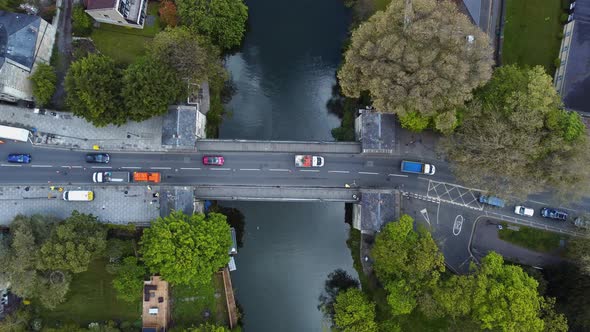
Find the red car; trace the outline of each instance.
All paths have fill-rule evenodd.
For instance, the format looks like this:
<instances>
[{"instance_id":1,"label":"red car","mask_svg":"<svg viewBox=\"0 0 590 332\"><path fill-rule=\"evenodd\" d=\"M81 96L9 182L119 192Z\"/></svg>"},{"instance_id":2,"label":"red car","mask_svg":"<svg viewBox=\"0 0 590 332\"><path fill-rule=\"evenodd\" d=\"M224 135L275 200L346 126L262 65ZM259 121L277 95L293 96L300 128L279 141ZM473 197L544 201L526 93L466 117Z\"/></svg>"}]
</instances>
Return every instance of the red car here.
<instances>
[{"instance_id":1,"label":"red car","mask_svg":"<svg viewBox=\"0 0 590 332\"><path fill-rule=\"evenodd\" d=\"M224 157L220 156L204 156L202 160L203 164L206 165L222 166L224 163Z\"/></svg>"}]
</instances>

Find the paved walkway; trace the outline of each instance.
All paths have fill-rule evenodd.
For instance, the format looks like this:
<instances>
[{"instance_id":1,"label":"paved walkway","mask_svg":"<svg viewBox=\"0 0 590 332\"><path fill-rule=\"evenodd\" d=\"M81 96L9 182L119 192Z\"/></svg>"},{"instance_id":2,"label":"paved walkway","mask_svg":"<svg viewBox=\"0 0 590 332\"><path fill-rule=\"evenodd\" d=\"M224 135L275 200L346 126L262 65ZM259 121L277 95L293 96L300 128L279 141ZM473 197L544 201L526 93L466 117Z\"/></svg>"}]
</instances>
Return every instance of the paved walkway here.
<instances>
[{"instance_id":1,"label":"paved walkway","mask_svg":"<svg viewBox=\"0 0 590 332\"><path fill-rule=\"evenodd\" d=\"M111 223L145 223L160 217L160 207L159 200L153 197L153 193L158 191L160 187L153 187L149 192L145 186L95 186L91 188L87 186L64 186L64 190L91 189L95 192L95 199L91 202L77 202L65 201L61 198L62 193L56 190L51 190L49 186L6 186L0 188L0 225L9 225L17 214L29 215L38 214L51 215L61 219L67 218L75 209L83 213L92 214L98 217L100 221Z\"/></svg>"},{"instance_id":2,"label":"paved walkway","mask_svg":"<svg viewBox=\"0 0 590 332\"><path fill-rule=\"evenodd\" d=\"M99 145L102 149L109 150L152 151L162 151L162 117L157 117L141 122L130 122L119 127L111 125L100 128L95 127L90 123L81 118L75 117L71 113L47 111L45 115L34 114L32 109L23 108L8 104L0 104L0 123L29 129L36 128L37 132L34 141L35 145L74 149L91 150L94 145Z\"/></svg>"},{"instance_id":3,"label":"paved walkway","mask_svg":"<svg viewBox=\"0 0 590 332\"><path fill-rule=\"evenodd\" d=\"M228 151L259 151L315 153L361 153L361 147L359 142L336 142L314 141L270 141L240 140L199 140L196 144L197 150L202 151L215 151L219 152Z\"/></svg>"}]
</instances>

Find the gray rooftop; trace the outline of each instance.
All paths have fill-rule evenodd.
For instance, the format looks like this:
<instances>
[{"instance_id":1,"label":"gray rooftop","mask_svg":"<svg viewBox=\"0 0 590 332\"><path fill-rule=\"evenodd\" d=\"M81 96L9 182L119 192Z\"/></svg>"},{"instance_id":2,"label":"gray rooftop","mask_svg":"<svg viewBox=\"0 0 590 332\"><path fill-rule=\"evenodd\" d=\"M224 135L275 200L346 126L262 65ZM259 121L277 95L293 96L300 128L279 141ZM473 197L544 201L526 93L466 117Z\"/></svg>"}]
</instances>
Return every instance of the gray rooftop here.
<instances>
[{"instance_id":1,"label":"gray rooftop","mask_svg":"<svg viewBox=\"0 0 590 332\"><path fill-rule=\"evenodd\" d=\"M168 113L163 117L162 138L162 145L181 148L194 148L197 138L196 134L197 130L197 108L193 106L171 106Z\"/></svg>"},{"instance_id":2,"label":"gray rooftop","mask_svg":"<svg viewBox=\"0 0 590 332\"><path fill-rule=\"evenodd\" d=\"M38 31L41 23L41 18L37 16L33 16L20 13L15 13L0 11L0 68L7 59L11 60L25 67L30 70L34 63Z\"/></svg>"},{"instance_id":3,"label":"gray rooftop","mask_svg":"<svg viewBox=\"0 0 590 332\"><path fill-rule=\"evenodd\" d=\"M163 188L159 190L160 198L160 216L165 217L169 215L171 211L179 210L183 211L186 215L192 215L194 208L194 190L190 187L169 187L167 188Z\"/></svg>"},{"instance_id":4,"label":"gray rooftop","mask_svg":"<svg viewBox=\"0 0 590 332\"><path fill-rule=\"evenodd\" d=\"M361 207L361 230L364 232L375 232L380 231L383 226L387 223L395 220L395 196L393 191L367 191L363 190L361 193L361 199L360 203Z\"/></svg>"},{"instance_id":5,"label":"gray rooftop","mask_svg":"<svg viewBox=\"0 0 590 332\"><path fill-rule=\"evenodd\" d=\"M463 0L463 3L467 9L468 12L475 23L477 25L479 25L481 8L481 1L483 0Z\"/></svg>"},{"instance_id":6,"label":"gray rooftop","mask_svg":"<svg viewBox=\"0 0 590 332\"><path fill-rule=\"evenodd\" d=\"M360 139L363 152L392 153L395 148L396 143L395 138L396 136L395 115L376 112L368 110L361 110L361 135Z\"/></svg>"},{"instance_id":7,"label":"gray rooftop","mask_svg":"<svg viewBox=\"0 0 590 332\"><path fill-rule=\"evenodd\" d=\"M562 92L564 103L566 108L590 114L590 61L587 60L590 58L590 0L577 0L574 12L574 22L573 37L569 46L569 53L564 78L564 86Z\"/></svg>"}]
</instances>

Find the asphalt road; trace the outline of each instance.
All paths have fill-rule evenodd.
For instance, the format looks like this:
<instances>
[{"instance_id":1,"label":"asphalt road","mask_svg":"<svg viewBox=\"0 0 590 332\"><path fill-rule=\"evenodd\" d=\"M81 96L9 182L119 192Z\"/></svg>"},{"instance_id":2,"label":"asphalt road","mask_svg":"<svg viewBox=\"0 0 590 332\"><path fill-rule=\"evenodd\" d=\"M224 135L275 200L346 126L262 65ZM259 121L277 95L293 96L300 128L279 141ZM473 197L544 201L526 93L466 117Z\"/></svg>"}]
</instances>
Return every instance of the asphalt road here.
<instances>
[{"instance_id":1,"label":"asphalt road","mask_svg":"<svg viewBox=\"0 0 590 332\"><path fill-rule=\"evenodd\" d=\"M540 217L539 212L541 207L550 205L543 195L536 195L532 201L519 203L536 209L534 217L522 217L514 215L512 204L500 210L482 205L476 201L481 192L477 189L467 188L454 184L454 177L446 164L436 164L437 171L434 176L400 173L401 156L376 156L357 154L323 154L326 166L319 168L295 168L294 153L249 152L224 152L225 164L221 166L204 166L201 161L203 153L110 153L112 161L108 164L90 164L85 162L85 152L35 147L27 143L6 142L0 145L0 159L5 161L9 153L29 153L32 157L32 164L13 164L6 162L0 162L0 185L70 184L81 185L92 185L92 173L98 171L157 171L162 173L162 184L202 186L267 186L321 188L344 188L347 183L354 188L373 189L398 189L427 198L433 198L442 202L507 219L512 218L523 223L541 223L547 227L573 229L570 224L560 223ZM583 210L590 211L590 201L586 200L574 207L568 209L573 217Z\"/></svg>"}]
</instances>

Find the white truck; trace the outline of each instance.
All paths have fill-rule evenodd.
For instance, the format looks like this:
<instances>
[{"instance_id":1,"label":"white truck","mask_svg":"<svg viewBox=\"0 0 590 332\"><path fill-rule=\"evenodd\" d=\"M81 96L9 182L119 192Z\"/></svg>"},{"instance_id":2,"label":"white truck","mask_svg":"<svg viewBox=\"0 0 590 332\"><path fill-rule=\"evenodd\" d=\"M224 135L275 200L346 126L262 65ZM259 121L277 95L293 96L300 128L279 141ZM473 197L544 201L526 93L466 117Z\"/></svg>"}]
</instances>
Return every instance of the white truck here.
<instances>
[{"instance_id":1,"label":"white truck","mask_svg":"<svg viewBox=\"0 0 590 332\"><path fill-rule=\"evenodd\" d=\"M94 183L117 182L126 183L130 182L130 173L128 172L112 172L109 171L105 172L97 172L93 173L93 177L92 178Z\"/></svg>"},{"instance_id":2,"label":"white truck","mask_svg":"<svg viewBox=\"0 0 590 332\"><path fill-rule=\"evenodd\" d=\"M322 167L324 164L324 158L320 156L304 155L296 155L295 158L295 166L298 167L302 167L306 168L311 167Z\"/></svg>"}]
</instances>

